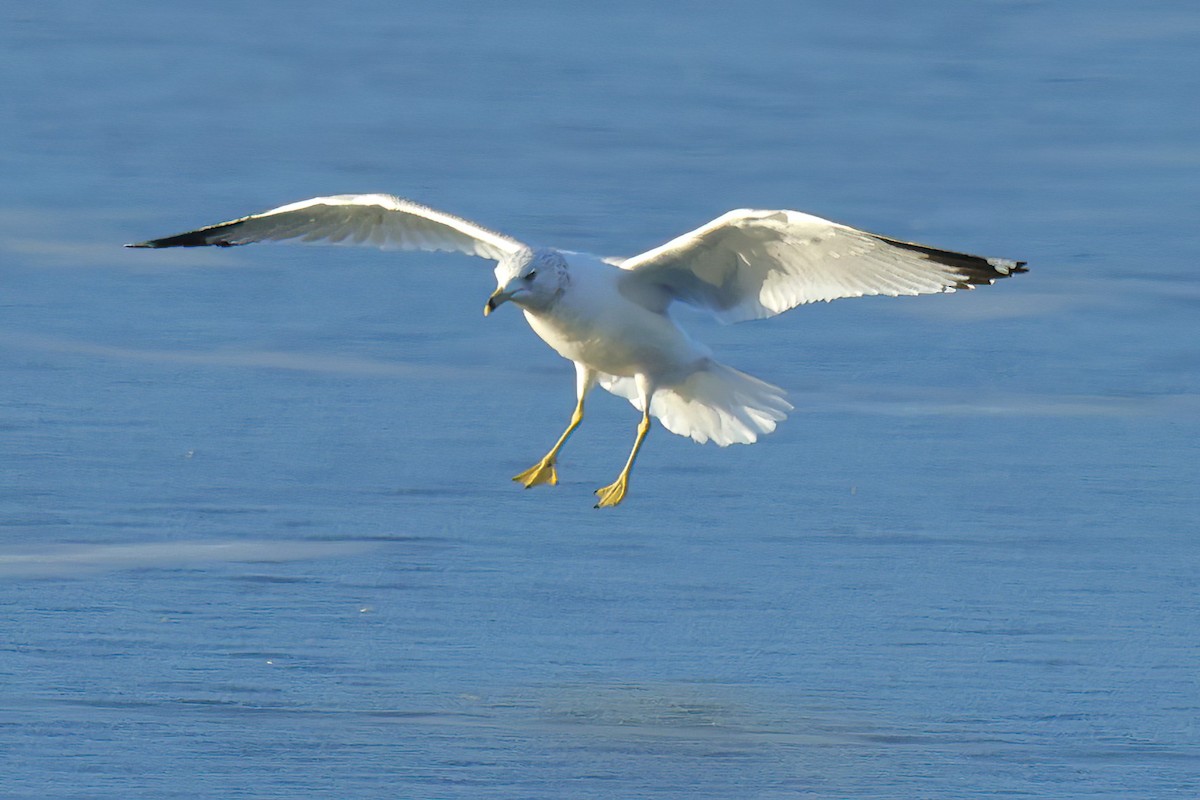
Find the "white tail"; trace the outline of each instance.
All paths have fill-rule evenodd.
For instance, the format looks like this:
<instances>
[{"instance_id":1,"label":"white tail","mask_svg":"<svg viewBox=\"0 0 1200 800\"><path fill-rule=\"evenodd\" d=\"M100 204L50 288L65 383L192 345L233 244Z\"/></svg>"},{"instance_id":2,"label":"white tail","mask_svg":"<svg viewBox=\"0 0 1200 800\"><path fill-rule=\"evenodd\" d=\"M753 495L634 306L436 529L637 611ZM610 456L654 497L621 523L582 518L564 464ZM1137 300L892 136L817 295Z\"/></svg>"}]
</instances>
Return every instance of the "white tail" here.
<instances>
[{"instance_id":1,"label":"white tail","mask_svg":"<svg viewBox=\"0 0 1200 800\"><path fill-rule=\"evenodd\" d=\"M700 444L710 440L721 446L738 443L747 444L755 442L759 436L771 433L794 407L786 401L784 390L718 362L709 362L706 367L692 373L679 383L659 386L652 397L650 412L672 433L690 437ZM634 406L642 411L634 379L601 374L598 378L601 386L612 393L630 400Z\"/></svg>"}]
</instances>

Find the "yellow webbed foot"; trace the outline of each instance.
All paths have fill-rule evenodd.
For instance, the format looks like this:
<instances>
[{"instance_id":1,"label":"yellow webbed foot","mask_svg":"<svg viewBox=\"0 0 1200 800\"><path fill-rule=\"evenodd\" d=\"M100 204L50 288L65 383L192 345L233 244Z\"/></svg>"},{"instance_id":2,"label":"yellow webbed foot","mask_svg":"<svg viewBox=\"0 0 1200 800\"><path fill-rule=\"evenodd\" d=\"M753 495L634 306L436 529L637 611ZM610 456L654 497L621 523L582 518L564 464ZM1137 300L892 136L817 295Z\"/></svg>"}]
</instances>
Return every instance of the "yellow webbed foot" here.
<instances>
[{"instance_id":1,"label":"yellow webbed foot","mask_svg":"<svg viewBox=\"0 0 1200 800\"><path fill-rule=\"evenodd\" d=\"M614 483L595 491L595 494L599 497L599 501L594 508L613 507L619 504L625 497L627 490L627 476L621 475Z\"/></svg>"},{"instance_id":2,"label":"yellow webbed foot","mask_svg":"<svg viewBox=\"0 0 1200 800\"><path fill-rule=\"evenodd\" d=\"M556 471L554 459L547 457L528 469L513 477L513 481L521 483L527 488L542 484L556 485L558 481Z\"/></svg>"}]
</instances>

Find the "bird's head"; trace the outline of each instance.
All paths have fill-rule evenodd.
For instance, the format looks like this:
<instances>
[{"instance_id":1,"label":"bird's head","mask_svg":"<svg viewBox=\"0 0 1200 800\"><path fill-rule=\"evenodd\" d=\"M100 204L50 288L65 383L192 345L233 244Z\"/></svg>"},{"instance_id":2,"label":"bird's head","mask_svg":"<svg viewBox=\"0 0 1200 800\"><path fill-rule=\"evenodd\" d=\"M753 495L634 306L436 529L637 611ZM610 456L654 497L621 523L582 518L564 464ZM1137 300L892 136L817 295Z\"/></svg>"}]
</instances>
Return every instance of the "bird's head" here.
<instances>
[{"instance_id":1,"label":"bird's head","mask_svg":"<svg viewBox=\"0 0 1200 800\"><path fill-rule=\"evenodd\" d=\"M497 288L489 298L484 309L485 316L502 304L510 300L525 309L533 311L543 310L549 307L561 293L569 280L566 260L558 251L547 249L534 250L525 248L500 261L495 268Z\"/></svg>"}]
</instances>

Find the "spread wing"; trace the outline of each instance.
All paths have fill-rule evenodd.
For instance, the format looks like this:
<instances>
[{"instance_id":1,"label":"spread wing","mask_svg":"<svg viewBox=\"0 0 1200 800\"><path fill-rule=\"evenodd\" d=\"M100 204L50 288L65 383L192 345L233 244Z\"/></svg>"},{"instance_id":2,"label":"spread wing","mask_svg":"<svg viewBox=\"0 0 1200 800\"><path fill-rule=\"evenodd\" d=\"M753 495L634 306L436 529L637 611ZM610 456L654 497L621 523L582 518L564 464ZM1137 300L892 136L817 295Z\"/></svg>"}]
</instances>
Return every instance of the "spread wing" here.
<instances>
[{"instance_id":1,"label":"spread wing","mask_svg":"<svg viewBox=\"0 0 1200 800\"><path fill-rule=\"evenodd\" d=\"M620 289L626 296L654 310L663 311L676 299L711 311L724 321L733 322L772 316L805 303L868 295L915 295L969 289L1025 270L1023 262L958 253L883 237L793 210L734 210L693 231L618 264L627 272L620 277Z\"/></svg>"},{"instance_id":2,"label":"spread wing","mask_svg":"<svg viewBox=\"0 0 1200 800\"><path fill-rule=\"evenodd\" d=\"M498 260L525 247L521 242L459 217L384 193L319 197L294 203L257 214L172 236L126 245L149 248L244 245L254 242L291 240L373 246L390 249L458 252Z\"/></svg>"}]
</instances>

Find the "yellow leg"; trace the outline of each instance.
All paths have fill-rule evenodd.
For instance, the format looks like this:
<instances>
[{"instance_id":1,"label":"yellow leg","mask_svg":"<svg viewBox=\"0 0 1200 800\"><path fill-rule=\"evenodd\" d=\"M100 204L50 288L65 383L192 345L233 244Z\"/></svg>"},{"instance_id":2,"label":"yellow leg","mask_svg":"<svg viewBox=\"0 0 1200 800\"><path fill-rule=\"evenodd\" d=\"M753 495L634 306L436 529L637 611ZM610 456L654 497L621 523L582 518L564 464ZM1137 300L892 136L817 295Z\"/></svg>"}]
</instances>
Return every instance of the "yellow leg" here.
<instances>
[{"instance_id":1,"label":"yellow leg","mask_svg":"<svg viewBox=\"0 0 1200 800\"><path fill-rule=\"evenodd\" d=\"M514 481L521 483L527 488L542 484L556 485L558 481L555 466L556 456L569 437L582 421L583 417L583 398L580 397L566 429L551 449L537 464L513 477Z\"/></svg>"},{"instance_id":2,"label":"yellow leg","mask_svg":"<svg viewBox=\"0 0 1200 800\"><path fill-rule=\"evenodd\" d=\"M642 419L637 428L637 435L630 456L615 482L596 491L599 501L594 507L598 508L615 506L623 500L627 491L629 475L644 440L650 428L649 403L647 399Z\"/></svg>"}]
</instances>

